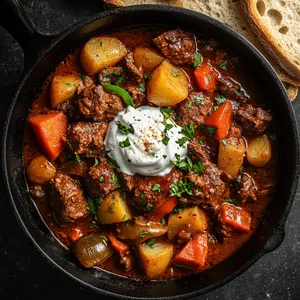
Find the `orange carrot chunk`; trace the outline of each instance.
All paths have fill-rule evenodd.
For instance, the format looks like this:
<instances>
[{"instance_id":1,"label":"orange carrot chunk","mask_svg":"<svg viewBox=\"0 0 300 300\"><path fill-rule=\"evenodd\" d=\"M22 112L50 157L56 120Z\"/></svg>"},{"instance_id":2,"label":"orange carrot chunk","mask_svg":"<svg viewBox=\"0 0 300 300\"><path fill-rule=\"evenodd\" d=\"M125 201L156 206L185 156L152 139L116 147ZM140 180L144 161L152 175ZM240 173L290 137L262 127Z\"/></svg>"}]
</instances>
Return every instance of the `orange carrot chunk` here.
<instances>
[{"instance_id":1,"label":"orange carrot chunk","mask_svg":"<svg viewBox=\"0 0 300 300\"><path fill-rule=\"evenodd\" d=\"M126 254L129 250L129 246L126 244L118 240L113 234L109 233L107 236L107 237L110 242L113 249L119 253L120 257L122 257L126 255Z\"/></svg>"},{"instance_id":2,"label":"orange carrot chunk","mask_svg":"<svg viewBox=\"0 0 300 300\"><path fill-rule=\"evenodd\" d=\"M250 214L241 208L235 206L229 203L223 203L220 210L221 212L221 219L223 223L235 229L236 230L244 232L250 232L251 218Z\"/></svg>"},{"instance_id":3,"label":"orange carrot chunk","mask_svg":"<svg viewBox=\"0 0 300 300\"><path fill-rule=\"evenodd\" d=\"M220 105L217 109L217 110L212 113L205 121L205 125L212 127L216 127L217 129L215 135L215 139L219 140L226 137L229 128L232 120L233 115L233 111L232 106L230 101L226 101Z\"/></svg>"},{"instance_id":4,"label":"orange carrot chunk","mask_svg":"<svg viewBox=\"0 0 300 300\"><path fill-rule=\"evenodd\" d=\"M192 240L187 243L184 247L175 257L173 261L176 265L182 266L194 269L204 266L208 250L208 239L207 234L208 233L204 232L203 233L196 235Z\"/></svg>"},{"instance_id":5,"label":"orange carrot chunk","mask_svg":"<svg viewBox=\"0 0 300 300\"><path fill-rule=\"evenodd\" d=\"M154 222L158 222L166 215L172 212L175 206L177 205L178 201L177 197L175 196L171 196L173 197L170 197L160 206L154 211L149 213L148 216L149 219Z\"/></svg>"},{"instance_id":6,"label":"orange carrot chunk","mask_svg":"<svg viewBox=\"0 0 300 300\"><path fill-rule=\"evenodd\" d=\"M212 92L216 87L216 82L217 74L210 65L206 63L199 66L194 70L194 75L197 85L200 90L206 90L204 91Z\"/></svg>"},{"instance_id":7,"label":"orange carrot chunk","mask_svg":"<svg viewBox=\"0 0 300 300\"><path fill-rule=\"evenodd\" d=\"M66 134L67 126L68 126L67 117L61 112L51 112L51 113L35 116L29 119L29 123L30 123L37 138L37 139L48 158L53 161L60 155L64 148L64 144L62 138Z\"/></svg>"}]
</instances>

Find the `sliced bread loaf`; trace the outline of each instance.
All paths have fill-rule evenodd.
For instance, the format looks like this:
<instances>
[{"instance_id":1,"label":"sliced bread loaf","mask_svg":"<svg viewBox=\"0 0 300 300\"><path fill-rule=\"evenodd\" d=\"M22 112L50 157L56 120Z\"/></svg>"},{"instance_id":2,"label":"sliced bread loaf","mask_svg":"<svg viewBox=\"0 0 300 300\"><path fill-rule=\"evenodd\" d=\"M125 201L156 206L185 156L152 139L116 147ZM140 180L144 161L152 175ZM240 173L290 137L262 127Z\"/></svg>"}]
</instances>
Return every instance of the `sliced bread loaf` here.
<instances>
[{"instance_id":1,"label":"sliced bread loaf","mask_svg":"<svg viewBox=\"0 0 300 300\"><path fill-rule=\"evenodd\" d=\"M180 4L180 0L104 0L104 2L108 8L112 8L128 6L132 5L149 4L159 4L168 5L179 6Z\"/></svg>"},{"instance_id":2,"label":"sliced bread loaf","mask_svg":"<svg viewBox=\"0 0 300 300\"><path fill-rule=\"evenodd\" d=\"M241 0L242 9L243 9L253 29L269 53L275 58L277 63L289 74L296 79L300 81L300 0L294 0L286 1L280 0L276 1L272 0Z\"/></svg>"}]
</instances>

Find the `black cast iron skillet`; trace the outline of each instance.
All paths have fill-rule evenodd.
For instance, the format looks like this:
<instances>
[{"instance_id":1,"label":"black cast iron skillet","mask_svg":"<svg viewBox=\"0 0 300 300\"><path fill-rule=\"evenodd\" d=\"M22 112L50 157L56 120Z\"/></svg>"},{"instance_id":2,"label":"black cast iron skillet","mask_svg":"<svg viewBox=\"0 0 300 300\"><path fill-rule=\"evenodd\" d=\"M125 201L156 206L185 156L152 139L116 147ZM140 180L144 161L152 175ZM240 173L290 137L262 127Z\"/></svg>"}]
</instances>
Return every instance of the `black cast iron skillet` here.
<instances>
[{"instance_id":1,"label":"black cast iron skillet","mask_svg":"<svg viewBox=\"0 0 300 300\"><path fill-rule=\"evenodd\" d=\"M291 104L280 81L269 64L259 52L242 37L218 21L192 11L165 6L157 6L149 5L124 8L98 14L77 24L55 37L44 36L37 32L16 1L4 0L6 7L4 25L20 43L25 53L25 73L11 101L4 128L1 149L2 169L7 197L11 202L17 218L25 233L48 262L82 284L101 294L109 295L122 299L184 299L194 297L221 286L239 275L252 265L262 256L280 245L284 237L284 224L294 198L299 175L299 143L295 117ZM191 276L169 281L143 281L126 278L98 269L85 270L80 267L69 251L59 244L41 218L29 195L25 179L22 161L22 145L24 128L28 111L37 91L49 74L66 55L94 35L123 27L140 24L162 24L185 28L212 37L237 54L251 69L257 84L264 88L268 96L266 99L277 117L280 161L275 195L265 220L249 241L231 257L210 269Z\"/></svg>"}]
</instances>

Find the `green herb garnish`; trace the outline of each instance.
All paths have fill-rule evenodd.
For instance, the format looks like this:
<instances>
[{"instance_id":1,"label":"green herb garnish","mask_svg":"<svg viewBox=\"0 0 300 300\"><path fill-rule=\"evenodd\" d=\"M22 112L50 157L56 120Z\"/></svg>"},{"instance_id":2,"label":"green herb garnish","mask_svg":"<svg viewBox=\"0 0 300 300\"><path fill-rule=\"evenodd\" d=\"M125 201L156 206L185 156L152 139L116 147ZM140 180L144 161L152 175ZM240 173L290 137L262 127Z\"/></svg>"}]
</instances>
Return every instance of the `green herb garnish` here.
<instances>
[{"instance_id":1,"label":"green herb garnish","mask_svg":"<svg viewBox=\"0 0 300 300\"><path fill-rule=\"evenodd\" d=\"M193 65L195 67L199 66L201 64L202 60L202 56L201 54L196 52L195 54L194 52L194 57L195 59Z\"/></svg>"},{"instance_id":2,"label":"green herb garnish","mask_svg":"<svg viewBox=\"0 0 300 300\"><path fill-rule=\"evenodd\" d=\"M124 141L120 141L119 144L121 148L123 148L127 147L131 145L130 140L129 141L128 136Z\"/></svg>"},{"instance_id":3,"label":"green herb garnish","mask_svg":"<svg viewBox=\"0 0 300 300\"><path fill-rule=\"evenodd\" d=\"M155 184L152 189L152 191L156 191L160 190L160 184Z\"/></svg>"},{"instance_id":4,"label":"green herb garnish","mask_svg":"<svg viewBox=\"0 0 300 300\"><path fill-rule=\"evenodd\" d=\"M220 68L224 70L227 70L227 61L223 61L225 62L221 62L219 65Z\"/></svg>"}]
</instances>

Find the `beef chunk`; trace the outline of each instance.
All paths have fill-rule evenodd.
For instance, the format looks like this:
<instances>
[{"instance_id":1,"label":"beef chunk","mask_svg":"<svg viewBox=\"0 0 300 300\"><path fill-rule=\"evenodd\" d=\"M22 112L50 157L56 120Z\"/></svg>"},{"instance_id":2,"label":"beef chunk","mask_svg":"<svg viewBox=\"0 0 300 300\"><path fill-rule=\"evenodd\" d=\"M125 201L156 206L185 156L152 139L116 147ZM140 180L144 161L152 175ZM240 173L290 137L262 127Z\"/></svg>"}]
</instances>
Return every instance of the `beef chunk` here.
<instances>
[{"instance_id":1,"label":"beef chunk","mask_svg":"<svg viewBox=\"0 0 300 300\"><path fill-rule=\"evenodd\" d=\"M243 203L248 201L249 200L254 200L254 202L257 198L257 194L258 190L256 185L252 177L246 173L243 173L239 185L239 189L237 193L237 194L239 198Z\"/></svg>"},{"instance_id":2,"label":"beef chunk","mask_svg":"<svg viewBox=\"0 0 300 300\"><path fill-rule=\"evenodd\" d=\"M134 188L135 184L135 177L131 175L129 175L125 173L121 173L121 179L123 184L122 185L126 190L130 191Z\"/></svg>"},{"instance_id":3,"label":"beef chunk","mask_svg":"<svg viewBox=\"0 0 300 300\"><path fill-rule=\"evenodd\" d=\"M137 82L137 83L141 83L143 80L143 74L142 69L135 66L134 61L133 53L131 52L127 54L124 59L124 66L130 78Z\"/></svg>"},{"instance_id":4,"label":"beef chunk","mask_svg":"<svg viewBox=\"0 0 300 300\"><path fill-rule=\"evenodd\" d=\"M144 101L146 100L146 96L144 92L141 91L141 88L137 87L139 86L134 86L130 85L126 87L127 92L130 94L133 100L135 107L137 107L142 106Z\"/></svg>"},{"instance_id":5,"label":"beef chunk","mask_svg":"<svg viewBox=\"0 0 300 300\"><path fill-rule=\"evenodd\" d=\"M87 209L87 202L82 189L77 181L74 180L69 176L61 172L57 172L56 176L51 180L52 187L52 196L50 200L50 204L54 212L56 218L59 223L63 224L67 222L73 222L80 218L86 217L89 213Z\"/></svg>"},{"instance_id":6,"label":"beef chunk","mask_svg":"<svg viewBox=\"0 0 300 300\"><path fill-rule=\"evenodd\" d=\"M220 92L228 99L232 100L236 100L242 103L246 102L249 98L249 96L242 90L240 85L236 82L233 80L229 78L220 77L218 78L219 88Z\"/></svg>"},{"instance_id":7,"label":"beef chunk","mask_svg":"<svg viewBox=\"0 0 300 300\"><path fill-rule=\"evenodd\" d=\"M258 188L257 198L263 197L272 193L274 188L276 175L275 170L270 164L268 167L260 168L255 168L251 175Z\"/></svg>"},{"instance_id":8,"label":"beef chunk","mask_svg":"<svg viewBox=\"0 0 300 300\"><path fill-rule=\"evenodd\" d=\"M87 120L100 121L111 121L116 115L116 114L124 109L124 105L122 101L118 96L106 93L101 86L92 86L83 90L77 97L77 104L80 114L84 116Z\"/></svg>"},{"instance_id":9,"label":"beef chunk","mask_svg":"<svg viewBox=\"0 0 300 300\"><path fill-rule=\"evenodd\" d=\"M194 54L196 51L196 47L195 40L192 34L186 32L180 29L168 31L158 36L157 38L153 39L153 41L156 45L166 57L170 60L172 64L176 65L185 64L192 64L194 61Z\"/></svg>"},{"instance_id":10,"label":"beef chunk","mask_svg":"<svg viewBox=\"0 0 300 300\"><path fill-rule=\"evenodd\" d=\"M179 181L181 178L181 172L174 168L170 173L164 176L160 177L150 177L140 176L136 175L135 180L135 185L136 187L134 191L134 197L132 201L132 205L138 210L142 212L150 211L160 206L166 199L169 193L169 187L172 182ZM154 184L160 184L160 189L153 191Z\"/></svg>"},{"instance_id":11,"label":"beef chunk","mask_svg":"<svg viewBox=\"0 0 300 300\"><path fill-rule=\"evenodd\" d=\"M210 161L207 154L203 149L200 144L195 141L193 141L188 144L188 149L193 159L197 161L202 161L204 168L204 174L197 174L192 171L189 172L187 176L190 181L195 183L196 189L197 189L194 197L193 198L194 204L201 204L205 208L210 208L217 211L220 203L220 200L223 199L225 191L225 183L221 179L222 172L220 171L214 163Z\"/></svg>"},{"instance_id":12,"label":"beef chunk","mask_svg":"<svg viewBox=\"0 0 300 300\"><path fill-rule=\"evenodd\" d=\"M91 197L103 197L111 192L116 189L115 182L116 178L118 178L112 166L108 163L106 159L102 157L99 158L99 162L96 166L92 166L89 170L88 172L87 183L87 188L89 193Z\"/></svg>"},{"instance_id":13,"label":"beef chunk","mask_svg":"<svg viewBox=\"0 0 300 300\"><path fill-rule=\"evenodd\" d=\"M45 193L41 185L35 184L30 186L29 191L33 198L37 199L41 199L45 198Z\"/></svg>"},{"instance_id":14,"label":"beef chunk","mask_svg":"<svg viewBox=\"0 0 300 300\"><path fill-rule=\"evenodd\" d=\"M108 126L108 124L104 122L79 122L71 127L68 131L67 138L65 139L68 144L71 148L73 152L77 154L81 154L87 157L94 157L98 156L103 149L104 140Z\"/></svg>"},{"instance_id":15,"label":"beef chunk","mask_svg":"<svg viewBox=\"0 0 300 300\"><path fill-rule=\"evenodd\" d=\"M241 137L241 129L235 125L233 124L232 123L228 131L227 136L228 137L234 137L238 138Z\"/></svg>"},{"instance_id":16,"label":"beef chunk","mask_svg":"<svg viewBox=\"0 0 300 300\"><path fill-rule=\"evenodd\" d=\"M102 69L99 74L99 80L100 84L115 84L115 83L120 77L123 73L124 71L122 67L108 67L103 69Z\"/></svg>"},{"instance_id":17,"label":"beef chunk","mask_svg":"<svg viewBox=\"0 0 300 300\"><path fill-rule=\"evenodd\" d=\"M268 128L272 120L272 116L270 112L259 107L257 108L250 104L246 104L240 106L235 117L237 122L239 123L242 129L244 134L249 135L260 135L264 133Z\"/></svg>"},{"instance_id":18,"label":"beef chunk","mask_svg":"<svg viewBox=\"0 0 300 300\"><path fill-rule=\"evenodd\" d=\"M210 98L207 97L202 94L204 93L198 92L193 92L188 95L187 99L180 103L178 106L177 114L180 116L182 121L180 123L183 125L187 125L191 123L197 126L204 123L204 120L207 115L212 108L213 104L213 103Z\"/></svg>"}]
</instances>

